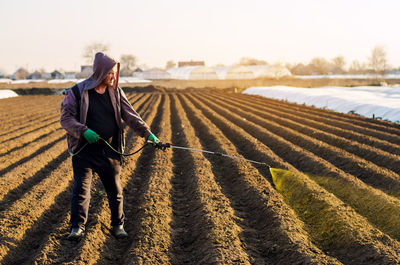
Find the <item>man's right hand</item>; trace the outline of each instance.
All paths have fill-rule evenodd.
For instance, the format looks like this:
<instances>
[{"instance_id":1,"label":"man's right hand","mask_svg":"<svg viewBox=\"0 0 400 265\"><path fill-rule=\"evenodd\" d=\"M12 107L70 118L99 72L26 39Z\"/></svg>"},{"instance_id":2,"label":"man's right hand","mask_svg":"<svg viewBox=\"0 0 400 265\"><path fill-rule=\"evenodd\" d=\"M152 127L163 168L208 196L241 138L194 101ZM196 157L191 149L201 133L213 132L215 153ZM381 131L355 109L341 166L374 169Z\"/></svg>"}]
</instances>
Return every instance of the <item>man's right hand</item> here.
<instances>
[{"instance_id":1,"label":"man's right hand","mask_svg":"<svg viewBox=\"0 0 400 265\"><path fill-rule=\"evenodd\" d=\"M97 133L90 129L87 129L84 133L83 135L84 137L87 141L87 142L91 144L97 142L100 138L100 137Z\"/></svg>"}]
</instances>

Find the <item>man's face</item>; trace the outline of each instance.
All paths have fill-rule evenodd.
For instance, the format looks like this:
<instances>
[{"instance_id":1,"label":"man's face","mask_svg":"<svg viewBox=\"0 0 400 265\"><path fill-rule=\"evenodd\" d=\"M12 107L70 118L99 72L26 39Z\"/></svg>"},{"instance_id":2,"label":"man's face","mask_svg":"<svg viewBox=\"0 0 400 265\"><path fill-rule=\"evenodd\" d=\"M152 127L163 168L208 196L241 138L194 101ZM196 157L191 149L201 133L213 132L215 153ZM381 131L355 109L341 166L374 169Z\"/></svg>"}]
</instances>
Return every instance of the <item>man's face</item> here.
<instances>
[{"instance_id":1,"label":"man's face","mask_svg":"<svg viewBox=\"0 0 400 265\"><path fill-rule=\"evenodd\" d=\"M106 76L102 83L105 85L110 86L110 87L114 86L114 85L116 81L116 71L114 67Z\"/></svg>"}]
</instances>

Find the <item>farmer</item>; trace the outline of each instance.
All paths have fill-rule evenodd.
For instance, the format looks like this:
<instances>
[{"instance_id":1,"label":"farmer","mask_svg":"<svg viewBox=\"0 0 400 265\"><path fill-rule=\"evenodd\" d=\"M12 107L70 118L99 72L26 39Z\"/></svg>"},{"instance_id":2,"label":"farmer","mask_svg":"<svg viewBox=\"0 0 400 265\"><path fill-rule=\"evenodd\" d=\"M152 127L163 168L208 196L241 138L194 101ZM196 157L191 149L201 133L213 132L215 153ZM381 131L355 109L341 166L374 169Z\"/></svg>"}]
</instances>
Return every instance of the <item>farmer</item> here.
<instances>
[{"instance_id":1,"label":"farmer","mask_svg":"<svg viewBox=\"0 0 400 265\"><path fill-rule=\"evenodd\" d=\"M127 237L128 235L124 228L123 196L120 182L121 156L104 143L109 143L113 148L120 152L124 151L124 139L121 118L139 135L152 142L154 147L157 147L158 139L150 130L148 126L131 106L124 93L118 86L119 63L102 53L97 53L94 60L92 76L76 85L68 91L61 105L61 116L60 121L61 125L67 132L69 150L74 153L81 151L72 157L72 162L74 181L71 202L71 215L70 219L71 231L67 238L71 240L79 240L84 230L88 215L90 196L90 188L93 174L97 171L107 194L111 215L111 233L118 239Z\"/></svg>"}]
</instances>

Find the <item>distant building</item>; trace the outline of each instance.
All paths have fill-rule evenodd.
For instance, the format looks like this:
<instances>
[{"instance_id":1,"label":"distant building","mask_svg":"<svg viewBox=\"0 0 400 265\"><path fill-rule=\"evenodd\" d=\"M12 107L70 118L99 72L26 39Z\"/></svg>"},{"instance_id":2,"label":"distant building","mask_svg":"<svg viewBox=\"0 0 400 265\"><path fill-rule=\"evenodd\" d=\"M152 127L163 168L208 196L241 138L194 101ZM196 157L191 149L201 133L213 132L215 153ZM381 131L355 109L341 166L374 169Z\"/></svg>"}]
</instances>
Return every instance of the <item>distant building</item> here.
<instances>
[{"instance_id":1,"label":"distant building","mask_svg":"<svg viewBox=\"0 0 400 265\"><path fill-rule=\"evenodd\" d=\"M38 71L36 71L28 75L27 79L38 80L38 79L42 79L42 74Z\"/></svg>"},{"instance_id":2,"label":"distant building","mask_svg":"<svg viewBox=\"0 0 400 265\"><path fill-rule=\"evenodd\" d=\"M41 79L46 79L47 80L52 78L51 75L51 73L50 73L45 72L41 73Z\"/></svg>"},{"instance_id":3,"label":"distant building","mask_svg":"<svg viewBox=\"0 0 400 265\"><path fill-rule=\"evenodd\" d=\"M18 69L17 70L16 72L12 74L11 79L14 80L18 80L27 79L27 78L29 74L29 72L24 68L22 67Z\"/></svg>"},{"instance_id":4,"label":"distant building","mask_svg":"<svg viewBox=\"0 0 400 265\"><path fill-rule=\"evenodd\" d=\"M204 61L181 61L179 62L178 63L178 67L191 66L205 66L205 65Z\"/></svg>"},{"instance_id":5,"label":"distant building","mask_svg":"<svg viewBox=\"0 0 400 265\"><path fill-rule=\"evenodd\" d=\"M51 73L51 79L63 79L63 74L60 72L56 70L52 72Z\"/></svg>"},{"instance_id":6,"label":"distant building","mask_svg":"<svg viewBox=\"0 0 400 265\"><path fill-rule=\"evenodd\" d=\"M77 78L87 78L91 76L93 72L93 66L89 65L85 65L81 66L81 72L77 74Z\"/></svg>"},{"instance_id":7,"label":"distant building","mask_svg":"<svg viewBox=\"0 0 400 265\"><path fill-rule=\"evenodd\" d=\"M77 78L77 74L74 72L65 72L64 75L64 79L75 79Z\"/></svg>"},{"instance_id":8,"label":"distant building","mask_svg":"<svg viewBox=\"0 0 400 265\"><path fill-rule=\"evenodd\" d=\"M133 72L133 76L136 77L142 78L141 77L142 75L140 74L144 71L140 68L138 66Z\"/></svg>"}]
</instances>

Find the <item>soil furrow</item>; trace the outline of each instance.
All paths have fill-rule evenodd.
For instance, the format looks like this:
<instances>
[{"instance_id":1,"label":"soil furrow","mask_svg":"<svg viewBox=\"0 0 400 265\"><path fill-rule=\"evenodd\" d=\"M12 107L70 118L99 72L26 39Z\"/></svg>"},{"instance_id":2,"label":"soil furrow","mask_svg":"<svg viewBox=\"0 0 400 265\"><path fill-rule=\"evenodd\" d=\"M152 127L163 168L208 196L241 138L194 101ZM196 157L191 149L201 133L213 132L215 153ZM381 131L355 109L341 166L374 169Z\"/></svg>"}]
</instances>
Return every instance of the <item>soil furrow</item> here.
<instances>
[{"instance_id":1,"label":"soil furrow","mask_svg":"<svg viewBox=\"0 0 400 265\"><path fill-rule=\"evenodd\" d=\"M392 122L369 118L363 117L358 115L342 113L331 110L326 109L322 109L301 104L292 103L261 97L255 97L250 95L242 94L247 97L251 97L251 101L256 101L261 104L274 105L281 109L292 108L297 109L301 109L301 112L309 114L313 116L323 117L331 119L338 120L345 122L349 124L355 124L365 128L369 128L377 131L390 132L393 134L400 135L400 130L398 125Z\"/></svg>"},{"instance_id":2,"label":"soil furrow","mask_svg":"<svg viewBox=\"0 0 400 265\"><path fill-rule=\"evenodd\" d=\"M174 165L171 192L173 215L173 219L171 223L172 237L172 245L171 250L172 264L195 264L199 261L204 264L250 264L247 254L243 251L239 237L241 229L234 221L235 216L227 198L222 193L218 185L213 178L211 166L202 154L189 152L174 148L172 160ZM176 145L197 147L201 145L181 105L174 95L172 99L171 120L173 130L172 143Z\"/></svg>"},{"instance_id":3,"label":"soil furrow","mask_svg":"<svg viewBox=\"0 0 400 265\"><path fill-rule=\"evenodd\" d=\"M322 121L318 121L314 115L307 114L301 111L299 107L295 108L291 108L279 106L271 104L266 106L262 106L257 102L252 102L247 100L241 95L235 96L237 95L231 96L230 94L232 100L239 104L244 105L252 106L253 108L257 109L263 113L267 112L268 113L270 112L279 116L295 121L300 122L310 127L314 128L354 141L376 148L380 149L394 155L400 154L400 146L378 138L362 134L350 129L350 130L341 128L331 125L327 125ZM229 98L219 93L217 94L214 93L212 94L220 97Z\"/></svg>"},{"instance_id":4,"label":"soil furrow","mask_svg":"<svg viewBox=\"0 0 400 265\"><path fill-rule=\"evenodd\" d=\"M59 122L55 121L54 121L50 123L52 124L46 124L42 126L37 130L35 130L16 139L7 143L1 144L0 149L0 153L3 155L10 151L15 149L34 141L44 135L59 130L61 126L60 126Z\"/></svg>"},{"instance_id":5,"label":"soil furrow","mask_svg":"<svg viewBox=\"0 0 400 265\"><path fill-rule=\"evenodd\" d=\"M8 209L9 206L16 201L17 201L34 187L36 184L41 182L45 178L61 164L68 156L68 152L62 152L62 153L49 162L42 168L34 174L28 178L24 180L24 181L14 188L8 189L1 199L0 204L0 210ZM7 186L10 187L10 185Z\"/></svg>"},{"instance_id":6,"label":"soil furrow","mask_svg":"<svg viewBox=\"0 0 400 265\"><path fill-rule=\"evenodd\" d=\"M309 113L313 118L313 120L319 121L324 123L344 129L351 130L362 134L367 135L390 142L400 146L399 134L397 130L393 131L393 129L385 127L380 129L376 128L371 128L362 124L358 124L356 121L362 118L356 115L354 119L348 118L341 119L336 115L337 113L326 110L317 110L309 112L305 110L302 106L298 111ZM290 103L279 106L277 106L283 110L286 106L290 106ZM348 116L352 115L342 114Z\"/></svg>"},{"instance_id":7,"label":"soil furrow","mask_svg":"<svg viewBox=\"0 0 400 265\"><path fill-rule=\"evenodd\" d=\"M58 116L60 115L53 115L49 117L49 113L45 113L40 119L35 119L31 122L25 125L16 127L10 126L8 127L9 131L1 135L0 136L0 144L16 139L21 136L28 134L37 130L41 128L36 128L37 125L40 125L46 122L49 122L48 125L55 122L55 121L58 122ZM1 137L5 135L7 136L5 137ZM45 127L47 125L43 126L41 127Z\"/></svg>"},{"instance_id":8,"label":"soil furrow","mask_svg":"<svg viewBox=\"0 0 400 265\"><path fill-rule=\"evenodd\" d=\"M25 182L29 181L29 179L37 175L40 170L45 170L46 165L58 157L65 152L65 143L63 140L64 135L56 141L45 147L47 148L46 153L44 151L30 159L24 158L26 161L20 163L14 168L10 171L3 173L0 177L1 178L0 185L0 208L4 208L2 206L4 202L3 198L10 191L16 189Z\"/></svg>"},{"instance_id":9,"label":"soil furrow","mask_svg":"<svg viewBox=\"0 0 400 265\"><path fill-rule=\"evenodd\" d=\"M17 105L10 108L14 111L10 111L0 112L7 114L0 118L0 129L7 129L11 126L14 126L24 124L29 121L36 118L36 116L48 113L54 114L54 109L58 112L62 98L58 96L47 97L47 96L32 97L26 96L28 97L22 97L25 101ZM46 100L43 102L38 102L38 98L42 98ZM15 110L17 107L23 109L20 111Z\"/></svg>"},{"instance_id":10,"label":"soil furrow","mask_svg":"<svg viewBox=\"0 0 400 265\"><path fill-rule=\"evenodd\" d=\"M300 119L293 121L293 115L288 119L283 111L274 111L270 109L266 111L260 111L251 107L236 103L228 98L222 98L214 95L211 98L207 96L208 99L213 99L217 98L224 101L225 103L229 103L232 107L234 106L247 113L251 113L255 117L252 121L260 125L260 121L256 118L259 117L266 121L273 121L281 126L289 128L302 134L311 136L316 139L324 142L332 146L336 146L342 150L345 150L361 158L363 158L381 167L384 167L398 174L400 173L400 157L364 144L359 144L341 137L328 133L322 131L314 127L306 126L307 120L305 119Z\"/></svg>"},{"instance_id":11,"label":"soil furrow","mask_svg":"<svg viewBox=\"0 0 400 265\"><path fill-rule=\"evenodd\" d=\"M0 258L0 262L4 264L21 264L31 259L35 250L40 246L40 242L51 232L58 222L67 212L67 208L63 206L69 194L68 188L72 182L69 178L64 178L69 168L68 164L69 160L66 160L66 155L64 155L54 169L48 172L43 172L39 182L36 184L31 184L31 189L22 196L6 209L0 212L0 239L1 245Z\"/></svg>"},{"instance_id":12,"label":"soil furrow","mask_svg":"<svg viewBox=\"0 0 400 265\"><path fill-rule=\"evenodd\" d=\"M13 107L13 113L18 115L26 113L26 109L30 109L32 113L42 110L42 107L53 102L48 100L49 97L58 97L60 96L55 96L25 95L27 96L18 97L3 99L1 101L1 114L0 118L11 116L13 115L8 112ZM14 107L18 106L18 108Z\"/></svg>"},{"instance_id":13,"label":"soil furrow","mask_svg":"<svg viewBox=\"0 0 400 265\"><path fill-rule=\"evenodd\" d=\"M146 175L147 162L153 160L155 155L153 148L145 147L138 158L138 156L129 157L124 164L124 173L121 177L121 183L124 190L125 228L129 235L128 239L121 242L114 239L108 231L107 233L103 232L106 237L104 243L99 249L95 264L125 264L124 260L129 254L129 250L132 246L137 229L139 229L136 214L132 212L138 207L137 201L148 189L149 176ZM147 101L146 104L149 111L143 116L147 124L149 124L152 131L156 132L161 118L156 115L159 115L163 105L163 97L156 93L152 101ZM143 144L143 139L133 138L135 149L136 149ZM132 138L133 133L130 129L127 139ZM109 223L109 216L108 219L103 221L103 223Z\"/></svg>"},{"instance_id":14,"label":"soil furrow","mask_svg":"<svg viewBox=\"0 0 400 265\"><path fill-rule=\"evenodd\" d=\"M335 168L327 162L318 159L307 151L301 149L294 145L282 140L277 137L273 142L279 142L273 150L279 154L282 154L282 158L291 163L298 168L302 169L306 163L308 168L313 168L315 176L310 176L321 185L357 210L362 215L382 230L397 239L400 239L400 225L398 213L400 205L400 201L383 193L379 190L370 187L353 176ZM249 129L253 126L246 121L244 126ZM290 154L286 155L285 151L280 149L292 150ZM259 136L267 132L258 132ZM237 108L233 111L237 112ZM394 194L394 187L392 191ZM255 124L253 127L257 127Z\"/></svg>"},{"instance_id":15,"label":"soil furrow","mask_svg":"<svg viewBox=\"0 0 400 265\"><path fill-rule=\"evenodd\" d=\"M2 160L8 161L4 163L5 168L0 169L0 178L3 178L15 168L20 166L28 162L32 159L34 159L38 156L44 154L48 151L48 149L65 139L65 134L60 130L61 134L55 134L56 137L53 138L49 141L44 141L39 143L39 148L35 149L37 150L30 154L29 153L31 152L28 152L22 153L22 155L18 157L14 157L9 159L7 158L12 154L8 154L8 155L3 157Z\"/></svg>"},{"instance_id":16,"label":"soil furrow","mask_svg":"<svg viewBox=\"0 0 400 265\"><path fill-rule=\"evenodd\" d=\"M17 147L2 155L0 155L0 176L4 172L10 171L11 169L19 164L24 162L23 159L27 157L32 157L38 155L42 151L46 151L46 147L50 144L65 136L65 131L59 129L54 132L49 133L41 136L30 142L26 144L22 147Z\"/></svg>"},{"instance_id":17,"label":"soil furrow","mask_svg":"<svg viewBox=\"0 0 400 265\"><path fill-rule=\"evenodd\" d=\"M308 178L302 178L303 183L308 183L303 187L304 191L303 195L310 201L313 200L313 204L301 204L302 208L295 207L297 202L285 199L294 209L299 216L307 223L310 234L314 241L326 251L335 255L341 261L345 263L352 261L352 264L364 264L369 258L366 259L365 253L369 253L372 257L380 262L390 265L393 259L399 260L399 253L397 253L397 248L398 242L391 239L378 230L374 228L362 217L355 212L350 207L346 207L343 203L331 194L322 189ZM203 105L195 105L204 112L210 112L204 106L215 108L214 104L208 101ZM229 119L236 114L225 112L224 116ZM252 134L254 134L250 125L243 127ZM288 150L281 150L281 152L291 155L292 147ZM207 115L211 119L216 116L218 112ZM353 252L348 252L349 245L346 244L350 244L352 249L358 249ZM281 147L282 141L278 143L275 141L280 139L276 138L273 142ZM323 213L311 207L321 207L320 210L324 209ZM261 135L269 132L261 129ZM234 119L235 123L244 119ZM363 226L366 229L358 229Z\"/></svg>"},{"instance_id":18,"label":"soil furrow","mask_svg":"<svg viewBox=\"0 0 400 265\"><path fill-rule=\"evenodd\" d=\"M171 216L171 211L169 194L170 184L170 177L172 174L171 154L157 151L149 147L143 150L142 155L136 163L134 171L126 188L126 218L130 220L126 224L127 231L130 233L129 244L120 250L116 243L114 250L120 253L118 260L107 260L103 255L98 264L140 264L144 263L159 264L170 264L168 255L168 251L170 244L170 228L169 224ZM157 109L151 128L152 132L157 135L162 139L170 137L170 125L167 119L169 112L169 98L162 94L162 100Z\"/></svg>"},{"instance_id":19,"label":"soil furrow","mask_svg":"<svg viewBox=\"0 0 400 265\"><path fill-rule=\"evenodd\" d=\"M31 113L29 109L25 112L29 112L29 115L25 115L9 114L13 116L8 118L2 119L0 119L0 129L2 133L1 137L5 135L3 132L13 133L13 131L8 129L12 128L16 128L23 127L27 125L31 126L35 124L35 121L40 120L41 120L47 116L51 113L50 115L54 115L56 109L58 113L58 109L55 107L51 107L45 106L47 107L43 109L38 113Z\"/></svg>"},{"instance_id":20,"label":"soil furrow","mask_svg":"<svg viewBox=\"0 0 400 265\"><path fill-rule=\"evenodd\" d=\"M323 163L328 162L343 171L360 179L366 183L375 187L383 190L391 195L400 196L400 176L392 171L378 166L355 155L350 154L342 149L337 148L322 141L316 140L309 136L295 131L269 119L262 119L248 112L242 111L214 98L212 101L216 108L220 110L222 105L233 113L240 115L241 119L245 118L246 126L254 126L260 128L264 128L277 135L279 135L289 141L294 145L304 149L325 160L327 162L321 161ZM306 167L301 170L303 171L318 175L321 172L317 172L315 167L310 166ZM214 103L218 101L218 106Z\"/></svg>"},{"instance_id":21,"label":"soil furrow","mask_svg":"<svg viewBox=\"0 0 400 265\"><path fill-rule=\"evenodd\" d=\"M241 213L242 224L249 228L245 236L249 237L253 245L249 250L258 252L264 256L265 261L269 260L273 264L291 264L301 261L314 264L338 264L338 261L325 255L311 243L301 221L299 221L266 179L267 172L265 167L255 169L250 163L241 161L230 161L213 156L209 158L212 163L220 166L213 166L221 168L218 177L220 184L233 202L233 206L236 212ZM268 147L261 147L262 143L257 143L243 130L216 117L215 113L211 114L203 105L197 104L192 100L192 104L186 101L182 102L186 109L190 108L190 112L197 113L196 109L200 110L203 115L197 114L198 118L196 132L209 149L214 149L220 146L224 149L218 151L238 156L236 148L248 158L259 160L261 157L272 164L292 168L271 152L268 151ZM200 120L207 121L206 117L211 120L200 128ZM193 113L189 118L196 119Z\"/></svg>"}]
</instances>

